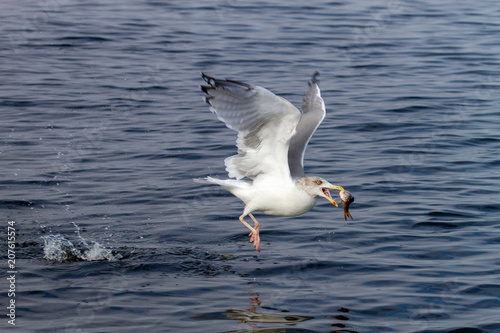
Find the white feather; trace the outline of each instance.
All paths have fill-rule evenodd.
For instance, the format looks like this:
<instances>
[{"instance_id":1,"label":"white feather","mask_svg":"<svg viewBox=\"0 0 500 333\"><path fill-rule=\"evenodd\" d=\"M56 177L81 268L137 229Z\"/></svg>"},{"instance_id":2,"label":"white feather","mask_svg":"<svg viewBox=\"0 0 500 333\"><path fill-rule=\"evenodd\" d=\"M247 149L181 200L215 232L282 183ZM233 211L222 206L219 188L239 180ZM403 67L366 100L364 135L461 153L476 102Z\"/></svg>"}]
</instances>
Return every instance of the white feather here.
<instances>
[{"instance_id":1,"label":"white feather","mask_svg":"<svg viewBox=\"0 0 500 333\"><path fill-rule=\"evenodd\" d=\"M238 154L225 159L226 170L230 178L241 179L245 177L255 179L263 175L271 175L276 178L285 179L290 178L290 170L288 164L288 152L290 140L300 119L300 111L289 102L266 89L258 86L250 86L239 82L213 79L211 87L205 87L205 91L208 95L207 102L211 104L211 109L226 126L238 132L237 142Z\"/></svg>"}]
</instances>

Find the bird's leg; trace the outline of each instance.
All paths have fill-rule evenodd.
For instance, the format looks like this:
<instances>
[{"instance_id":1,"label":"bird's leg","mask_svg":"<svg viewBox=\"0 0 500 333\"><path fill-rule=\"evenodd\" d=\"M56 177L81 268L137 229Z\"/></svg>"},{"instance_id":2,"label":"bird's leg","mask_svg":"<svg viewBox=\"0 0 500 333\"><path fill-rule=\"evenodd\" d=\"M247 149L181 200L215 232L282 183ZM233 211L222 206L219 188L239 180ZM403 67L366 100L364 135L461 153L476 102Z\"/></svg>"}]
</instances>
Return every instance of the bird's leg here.
<instances>
[{"instance_id":1,"label":"bird's leg","mask_svg":"<svg viewBox=\"0 0 500 333\"><path fill-rule=\"evenodd\" d=\"M242 214L239 218L239 219L245 226L251 230L251 233L248 235L251 237L250 242L253 242L255 247L257 251L260 251L260 238L259 234L260 224L253 216L252 214L247 214L251 217L255 224L255 228L252 227L244 220L245 214Z\"/></svg>"},{"instance_id":2,"label":"bird's leg","mask_svg":"<svg viewBox=\"0 0 500 333\"><path fill-rule=\"evenodd\" d=\"M249 215L254 222L254 230L252 234L251 239L250 241L254 241L254 248L255 246L257 250L260 251L260 237L259 233L260 229L260 224L256 219L250 212Z\"/></svg>"}]
</instances>

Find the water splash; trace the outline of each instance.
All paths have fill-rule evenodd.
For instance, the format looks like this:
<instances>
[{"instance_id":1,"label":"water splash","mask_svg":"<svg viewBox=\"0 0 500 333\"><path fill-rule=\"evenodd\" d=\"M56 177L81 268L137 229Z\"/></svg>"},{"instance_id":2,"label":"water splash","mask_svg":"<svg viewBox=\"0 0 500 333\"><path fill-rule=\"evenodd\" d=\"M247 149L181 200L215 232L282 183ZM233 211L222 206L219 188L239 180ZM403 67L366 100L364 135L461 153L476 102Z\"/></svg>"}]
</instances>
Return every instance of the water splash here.
<instances>
[{"instance_id":1,"label":"water splash","mask_svg":"<svg viewBox=\"0 0 500 333\"><path fill-rule=\"evenodd\" d=\"M85 251L84 255L87 261L106 260L110 261L114 261L121 258L121 255L118 254L114 255L113 254L111 250L104 247L98 243L94 242L92 247L89 250Z\"/></svg>"},{"instance_id":2,"label":"water splash","mask_svg":"<svg viewBox=\"0 0 500 333\"><path fill-rule=\"evenodd\" d=\"M118 254L113 254L112 250L106 248L97 242L93 241L93 245L89 246L86 240L80 237L80 249L69 240L58 234L53 234L40 237L44 240L44 258L50 261L59 262L93 261L98 261L103 260L114 261L121 258L122 256Z\"/></svg>"},{"instance_id":3,"label":"water splash","mask_svg":"<svg viewBox=\"0 0 500 333\"><path fill-rule=\"evenodd\" d=\"M40 237L44 240L44 258L51 261L62 262L67 262L80 261L84 260L83 255L80 250L75 247L72 242L57 234L58 235L49 235Z\"/></svg>"}]
</instances>

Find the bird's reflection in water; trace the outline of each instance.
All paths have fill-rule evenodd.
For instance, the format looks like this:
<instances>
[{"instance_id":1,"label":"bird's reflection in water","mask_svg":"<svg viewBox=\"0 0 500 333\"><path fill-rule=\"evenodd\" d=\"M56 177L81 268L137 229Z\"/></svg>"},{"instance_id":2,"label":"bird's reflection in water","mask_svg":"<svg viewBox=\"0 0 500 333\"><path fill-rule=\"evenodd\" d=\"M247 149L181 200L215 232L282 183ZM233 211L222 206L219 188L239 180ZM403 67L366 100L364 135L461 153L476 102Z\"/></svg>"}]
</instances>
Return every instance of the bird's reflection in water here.
<instances>
[{"instance_id":1,"label":"bird's reflection in water","mask_svg":"<svg viewBox=\"0 0 500 333\"><path fill-rule=\"evenodd\" d=\"M250 300L252 303L252 307L248 309L246 310L250 312L255 312L257 307L261 305L261 301L259 299L259 294L257 293L252 293L249 295L254 296L255 296L254 298L250 298Z\"/></svg>"},{"instance_id":2,"label":"bird's reflection in water","mask_svg":"<svg viewBox=\"0 0 500 333\"><path fill-rule=\"evenodd\" d=\"M348 312L349 314L349 309L341 307L336 311L340 312L344 314L330 315L324 316L327 318L332 318L341 322L335 323L334 323L330 326L335 327L340 329L338 330L330 331L329 333L345 332L356 333L358 333L356 331L348 329L351 327L346 324L346 321L349 321L350 319L347 315Z\"/></svg>"},{"instance_id":3,"label":"bird's reflection in water","mask_svg":"<svg viewBox=\"0 0 500 333\"><path fill-rule=\"evenodd\" d=\"M259 293L255 292L250 292L249 297L251 307L246 310L242 310L232 309L221 312L206 313L193 317L193 319L200 320L232 320L247 324L251 327L247 329L224 332L227 333L319 333L317 331L294 327L257 327L257 323L273 323L289 325L314 319L316 317L287 314L259 313L258 308L275 311L286 312L285 310L281 310L271 307L261 306L262 302L259 299ZM336 329L328 331L330 333L358 333L350 328L345 322L351 319L346 315L350 311L345 308L341 308L336 311L343 313L335 315L328 315L324 318L331 318L338 321L330 325ZM258 285L258 283L251 282L248 284L254 284Z\"/></svg>"},{"instance_id":4,"label":"bird's reflection in water","mask_svg":"<svg viewBox=\"0 0 500 333\"><path fill-rule=\"evenodd\" d=\"M194 319L201 320L236 320L245 323L249 322L270 323L295 323L304 321L314 319L314 317L294 315L287 315L264 313L259 313L253 312L246 310L242 310L232 309L223 312L219 312L207 313L194 317Z\"/></svg>"}]
</instances>

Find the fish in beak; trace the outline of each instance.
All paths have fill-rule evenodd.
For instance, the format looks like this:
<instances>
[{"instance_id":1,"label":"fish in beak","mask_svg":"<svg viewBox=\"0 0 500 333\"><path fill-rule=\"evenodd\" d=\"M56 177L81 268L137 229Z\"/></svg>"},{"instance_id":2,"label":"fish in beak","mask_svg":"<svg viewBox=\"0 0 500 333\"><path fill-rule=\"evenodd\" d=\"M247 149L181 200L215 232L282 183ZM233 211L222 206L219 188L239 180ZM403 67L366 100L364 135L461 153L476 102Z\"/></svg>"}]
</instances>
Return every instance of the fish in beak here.
<instances>
[{"instance_id":1,"label":"fish in beak","mask_svg":"<svg viewBox=\"0 0 500 333\"><path fill-rule=\"evenodd\" d=\"M354 197L351 193L344 190L341 190L339 193L340 198L344 209L344 217L346 221L348 216L349 217L352 219L353 219L352 215L349 212L349 207L352 202L354 202Z\"/></svg>"}]
</instances>

